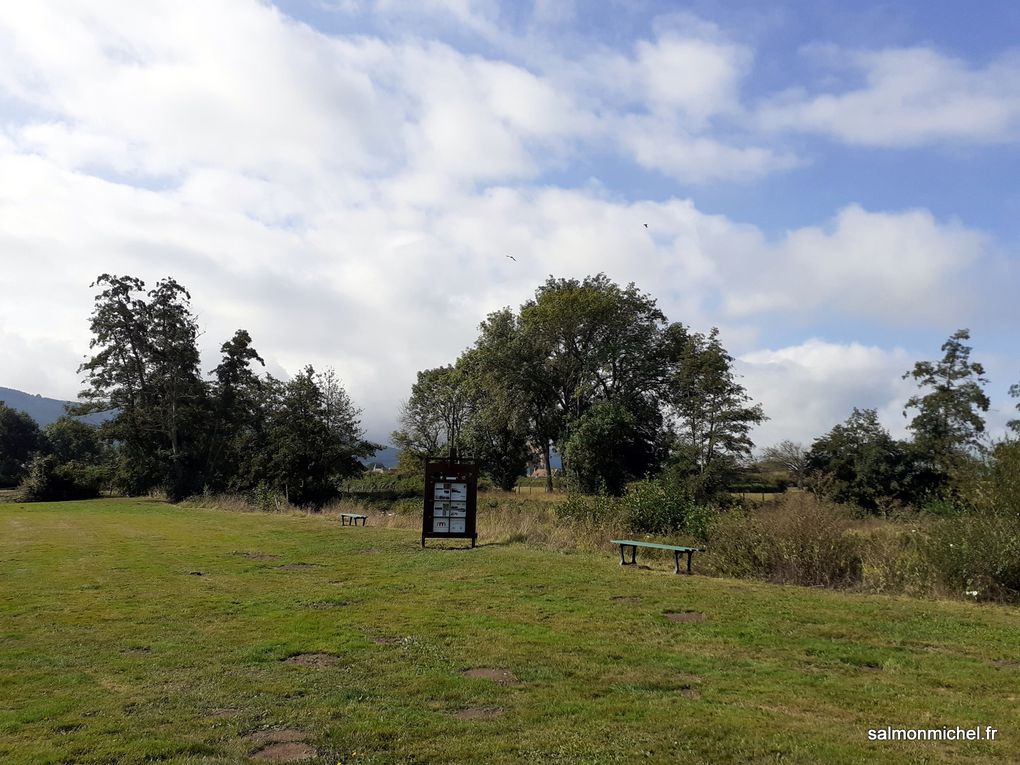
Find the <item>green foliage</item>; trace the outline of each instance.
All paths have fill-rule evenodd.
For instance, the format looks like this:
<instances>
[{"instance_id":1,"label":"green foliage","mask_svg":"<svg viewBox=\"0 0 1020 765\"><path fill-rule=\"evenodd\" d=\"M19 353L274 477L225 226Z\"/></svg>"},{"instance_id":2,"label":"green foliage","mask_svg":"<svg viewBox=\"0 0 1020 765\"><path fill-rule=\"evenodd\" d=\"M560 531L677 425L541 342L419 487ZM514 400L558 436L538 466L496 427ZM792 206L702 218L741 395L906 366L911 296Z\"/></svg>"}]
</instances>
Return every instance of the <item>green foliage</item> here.
<instances>
[{"instance_id":1,"label":"green foliage","mask_svg":"<svg viewBox=\"0 0 1020 765\"><path fill-rule=\"evenodd\" d=\"M625 495L617 497L604 493L590 494L573 493L557 506L557 516L591 527L602 527L609 531L618 529L629 533L659 535L689 534L701 539L705 538L712 511L706 506L696 504L686 488L676 483L660 480L646 479L627 484Z\"/></svg>"},{"instance_id":2,"label":"green foliage","mask_svg":"<svg viewBox=\"0 0 1020 765\"><path fill-rule=\"evenodd\" d=\"M404 498L421 498L424 493L424 473L411 475L400 473L379 473L365 472L360 475L345 480L341 485L341 491L344 496L361 499L373 499L392 500Z\"/></svg>"},{"instance_id":3,"label":"green foliage","mask_svg":"<svg viewBox=\"0 0 1020 765\"><path fill-rule=\"evenodd\" d=\"M696 504L690 492L681 484L669 481L646 479L629 483L622 501L626 508L626 523L628 530L638 533L660 535L687 533L704 540L707 533L707 527L711 512L706 506Z\"/></svg>"},{"instance_id":4,"label":"green foliage","mask_svg":"<svg viewBox=\"0 0 1020 765\"><path fill-rule=\"evenodd\" d=\"M879 422L876 409L854 409L846 421L833 427L831 431L815 440L806 458L806 469L818 480L813 481L816 490L838 502L848 502L872 511L878 510L891 500L907 503L918 502L937 482L915 448L893 439Z\"/></svg>"},{"instance_id":5,"label":"green foliage","mask_svg":"<svg viewBox=\"0 0 1020 765\"><path fill-rule=\"evenodd\" d=\"M59 501L94 498L99 496L101 487L108 478L108 474L101 465L76 460L64 461L54 454L37 455L31 463L26 477L19 487L22 497L28 501Z\"/></svg>"},{"instance_id":6,"label":"green foliage","mask_svg":"<svg viewBox=\"0 0 1020 765\"><path fill-rule=\"evenodd\" d=\"M25 413L7 406L0 400L0 487L16 486L26 475L33 455L43 446L43 438L39 428L35 421Z\"/></svg>"},{"instance_id":7,"label":"green foliage","mask_svg":"<svg viewBox=\"0 0 1020 765\"><path fill-rule=\"evenodd\" d=\"M914 433L915 443L923 453L929 455L935 467L945 475L951 475L967 454L980 446L979 438L986 428L980 412L988 412L990 401L982 389L987 382L982 364L969 361L971 348L963 342L970 337L968 329L959 329L942 345L943 357L939 362L917 362L912 370L904 374L904 378L913 378L925 393L912 396L906 403L904 414L908 408L918 410L909 427Z\"/></svg>"},{"instance_id":8,"label":"green foliage","mask_svg":"<svg viewBox=\"0 0 1020 765\"><path fill-rule=\"evenodd\" d=\"M400 429L392 433L391 439L395 447L410 453L419 460L451 453L458 454L464 449L464 428L471 415L473 402L462 367L458 365L442 367L418 372L417 380L412 387L411 396L402 407L400 418Z\"/></svg>"},{"instance_id":9,"label":"green foliage","mask_svg":"<svg viewBox=\"0 0 1020 765\"><path fill-rule=\"evenodd\" d=\"M766 420L761 405L753 405L743 386L739 384L732 368L733 359L720 344L718 329L713 328L707 336L675 330L673 341L673 364L665 387L664 400L677 422L676 441L674 452L674 473L686 476L688 484L701 500L716 498L724 490L735 474L740 460L749 456L753 445L749 435L751 427Z\"/></svg>"},{"instance_id":10,"label":"green foliage","mask_svg":"<svg viewBox=\"0 0 1020 765\"><path fill-rule=\"evenodd\" d=\"M572 482L580 491L591 494L601 491L614 495L621 494L628 481L635 479L656 463L655 445L643 431L637 417L622 404L603 401L597 403L572 425L564 450L565 461L570 466Z\"/></svg>"},{"instance_id":11,"label":"green foliage","mask_svg":"<svg viewBox=\"0 0 1020 765\"><path fill-rule=\"evenodd\" d=\"M273 412L268 426L270 450L266 472L267 483L277 492L282 492L290 503L299 506L307 505L318 507L339 496L341 481L361 473L360 458L369 456L382 447L363 440L358 411L332 373L317 375L312 367L308 366L283 387L278 407Z\"/></svg>"},{"instance_id":12,"label":"green foliage","mask_svg":"<svg viewBox=\"0 0 1020 765\"><path fill-rule=\"evenodd\" d=\"M932 528L927 548L927 554L952 592L980 599L1005 599L1016 600L1020 595L1020 513L971 513L942 519Z\"/></svg>"},{"instance_id":13,"label":"green foliage","mask_svg":"<svg viewBox=\"0 0 1020 765\"><path fill-rule=\"evenodd\" d=\"M190 308L190 294L174 280L166 277L146 293L144 282L135 278L102 274L93 285L101 287L90 322L93 355L80 366L89 387L80 394L85 403L76 409L79 414L95 411L116 411L115 415L102 426L105 438L121 442L131 470L120 478L130 493L145 493L154 488L164 489L168 496L177 500L200 490L204 480L203 464L209 411L206 388L201 379L197 346L198 325Z\"/></svg>"},{"instance_id":14,"label":"green foliage","mask_svg":"<svg viewBox=\"0 0 1020 765\"><path fill-rule=\"evenodd\" d=\"M641 476L655 469L662 436L662 417L656 396L664 373L666 320L653 298L639 291L633 283L622 289L601 273L581 280L549 278L520 309L520 330L532 360L526 365L536 425L536 441L546 448L548 434L557 444L568 473L576 473L566 446L584 417L599 404L608 407L588 420L588 434L572 448L583 453L585 464L578 481L589 490L600 481L618 491L627 476ZM623 427L627 432L626 441L615 448L623 463L617 466L596 458L589 447L602 432ZM609 470L593 480L591 470Z\"/></svg>"}]
</instances>

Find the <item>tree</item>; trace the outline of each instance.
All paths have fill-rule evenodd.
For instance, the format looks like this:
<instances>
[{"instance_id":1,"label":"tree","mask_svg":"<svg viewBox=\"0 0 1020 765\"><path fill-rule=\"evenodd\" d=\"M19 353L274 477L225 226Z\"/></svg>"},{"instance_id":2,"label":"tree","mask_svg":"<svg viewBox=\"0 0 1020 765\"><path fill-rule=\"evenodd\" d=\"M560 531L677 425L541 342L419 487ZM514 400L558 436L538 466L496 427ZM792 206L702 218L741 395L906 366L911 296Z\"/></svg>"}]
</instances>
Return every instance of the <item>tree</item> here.
<instances>
[{"instance_id":1,"label":"tree","mask_svg":"<svg viewBox=\"0 0 1020 765\"><path fill-rule=\"evenodd\" d=\"M776 465L787 471L798 488L802 486L807 464L807 452L801 444L787 439L778 444L765 448L762 453L762 461Z\"/></svg>"},{"instance_id":2,"label":"tree","mask_svg":"<svg viewBox=\"0 0 1020 765\"><path fill-rule=\"evenodd\" d=\"M79 395L83 402L75 412L108 411L116 414L102 426L105 437L123 444L126 474L121 476L127 494L135 494L162 487L171 499L179 499L202 488L205 427L209 420L206 390L200 376L197 346L197 325L190 308L190 294L173 279L165 278L144 295L144 282L133 277L119 277L102 274L92 286L101 288L90 322L94 354L79 367L89 386Z\"/></svg>"},{"instance_id":3,"label":"tree","mask_svg":"<svg viewBox=\"0 0 1020 765\"><path fill-rule=\"evenodd\" d=\"M634 420L633 434L643 441L632 456L652 459L661 429L661 420L654 398L663 377L663 339L666 320L653 298L639 291L633 283L622 289L602 273L582 280L549 278L520 309L520 331L533 363L526 368L535 413L536 435L548 463L549 443L542 443L548 433L555 441L568 473L572 470L566 443L571 439L571 429L599 401L615 403L615 418L624 408ZM655 469L654 459L639 472Z\"/></svg>"},{"instance_id":4,"label":"tree","mask_svg":"<svg viewBox=\"0 0 1020 765\"><path fill-rule=\"evenodd\" d=\"M604 492L616 496L622 494L628 482L644 476L648 467L657 463L656 444L641 429L640 420L624 404L608 401L598 401L574 423L565 446L565 458L571 466L571 477L575 485L584 493Z\"/></svg>"},{"instance_id":5,"label":"tree","mask_svg":"<svg viewBox=\"0 0 1020 765\"><path fill-rule=\"evenodd\" d=\"M721 490L741 459L750 455L753 443L749 435L752 426L766 420L761 405L753 405L743 386L738 382L732 367L733 359L721 345L717 329L713 328L708 335L682 333L675 329L673 369L664 387L664 399L675 419L677 438L675 461L677 468L690 476L697 494L706 499Z\"/></svg>"},{"instance_id":6,"label":"tree","mask_svg":"<svg viewBox=\"0 0 1020 765\"><path fill-rule=\"evenodd\" d=\"M1013 419L1007 422L1008 428L1018 435L1020 435L1020 419ZM1009 390L1009 395L1013 398L1020 398L1020 382L1011 386ZM1020 412L1020 403L1018 403L1015 408Z\"/></svg>"},{"instance_id":7,"label":"tree","mask_svg":"<svg viewBox=\"0 0 1020 765\"><path fill-rule=\"evenodd\" d=\"M943 357L939 362L918 361L912 370L904 374L902 378L913 378L925 393L912 396L905 405L904 417L909 409L916 409L917 413L909 425L918 447L928 454L933 466L948 476L981 444L979 438L985 429L984 419L978 412L988 412L990 401L982 389L987 382L982 364L970 361L971 348L963 342L970 338L968 329L959 329L942 345Z\"/></svg>"},{"instance_id":8,"label":"tree","mask_svg":"<svg viewBox=\"0 0 1020 765\"><path fill-rule=\"evenodd\" d=\"M26 413L7 406L4 402L0 401L0 487L16 486L25 476L32 458L43 446L43 438L37 423Z\"/></svg>"},{"instance_id":9,"label":"tree","mask_svg":"<svg viewBox=\"0 0 1020 765\"><path fill-rule=\"evenodd\" d=\"M472 411L472 400L463 370L460 366L447 366L418 372L416 383L412 387L411 396L403 406L400 418L401 428L393 433L391 437L395 446L412 454L418 461L438 455L440 451L445 450L455 457L464 448L464 430Z\"/></svg>"},{"instance_id":10,"label":"tree","mask_svg":"<svg viewBox=\"0 0 1020 765\"><path fill-rule=\"evenodd\" d=\"M258 482L257 466L261 466L266 448L266 424L273 405L274 380L268 377L264 380L258 377L252 369L254 362L264 367L264 361L252 346L249 333L242 329L236 331L233 338L221 346L222 361L213 371L215 378L212 388L213 425L208 443L207 485L214 490L242 491L252 489Z\"/></svg>"},{"instance_id":11,"label":"tree","mask_svg":"<svg viewBox=\"0 0 1020 765\"><path fill-rule=\"evenodd\" d=\"M811 474L828 478L826 493L837 501L853 503L870 510L878 510L884 499L911 502L918 500L926 485L930 485L930 478L908 445L895 440L879 422L876 409L854 409L848 419L814 441L807 455L806 468Z\"/></svg>"},{"instance_id":12,"label":"tree","mask_svg":"<svg viewBox=\"0 0 1020 765\"><path fill-rule=\"evenodd\" d=\"M524 474L534 445L548 452L554 433L550 425L550 403L543 389L536 354L531 351L515 314L508 308L490 314L480 325L480 333L473 348L464 354L457 363L464 371L469 396L472 402L472 416L466 427L467 449L479 460L483 470L504 490L512 490L520 476Z\"/></svg>"},{"instance_id":13,"label":"tree","mask_svg":"<svg viewBox=\"0 0 1020 765\"><path fill-rule=\"evenodd\" d=\"M333 374L317 375L312 367L308 367L283 386L278 406L273 413L269 428L270 457L266 473L272 488L282 493L294 504L318 507L339 496L339 483L362 470L358 459L372 454L382 447L364 440L358 414Z\"/></svg>"}]
</instances>

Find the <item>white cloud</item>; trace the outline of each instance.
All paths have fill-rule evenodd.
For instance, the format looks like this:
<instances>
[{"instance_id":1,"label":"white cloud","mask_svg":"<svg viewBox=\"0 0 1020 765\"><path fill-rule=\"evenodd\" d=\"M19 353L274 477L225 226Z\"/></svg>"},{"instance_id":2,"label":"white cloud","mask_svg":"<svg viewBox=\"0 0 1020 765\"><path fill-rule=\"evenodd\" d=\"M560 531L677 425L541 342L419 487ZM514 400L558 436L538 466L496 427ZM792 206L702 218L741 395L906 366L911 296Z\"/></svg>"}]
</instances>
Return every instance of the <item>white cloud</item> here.
<instances>
[{"instance_id":1,"label":"white cloud","mask_svg":"<svg viewBox=\"0 0 1020 765\"><path fill-rule=\"evenodd\" d=\"M1006 54L979 68L926 47L866 51L826 50L826 59L864 78L863 86L832 93L811 94L794 89L765 103L758 114L761 125L770 130L821 132L847 143L872 146L909 147L949 141L972 143L1014 142L1020 135L1020 54Z\"/></svg>"},{"instance_id":2,"label":"white cloud","mask_svg":"<svg viewBox=\"0 0 1020 765\"><path fill-rule=\"evenodd\" d=\"M828 227L806 227L789 232L778 245L746 254L760 260L754 264L745 259L733 277L743 289L732 289L726 297L726 308L733 316L749 316L775 310L805 315L820 311L875 317L907 324L929 322L934 318L949 321L969 313L978 295L961 282L989 245L985 236L956 222L940 223L926 209L896 213L869 212L854 204L841 210Z\"/></svg>"},{"instance_id":3,"label":"white cloud","mask_svg":"<svg viewBox=\"0 0 1020 765\"><path fill-rule=\"evenodd\" d=\"M752 56L712 27L682 19L624 54L575 59L560 73L545 59L533 66L464 53L441 43L325 35L263 4L233 0L185 7L175 3L129 5L109 1L63 5L23 4L0 18L0 98L19 107L0 132L0 384L66 398L76 394L78 358L88 350L89 283L101 272L136 274L150 283L169 273L191 289L202 326L206 370L213 367L218 346L239 327L248 328L271 369L294 372L305 363L336 366L365 415L372 437L385 438L417 370L449 362L474 339L477 324L489 310L524 302L548 274L577 277L601 271L653 293L668 316L703 329L722 323L732 348L754 348L771 317L879 317L890 326L965 313L969 274L985 258L986 241L973 230L920 211L884 213L848 206L825 226L807 226L771 243L758 227L700 211L692 200L628 201L595 181L581 190L546 185L544 172L568 167L579 153L615 147L638 164L690 182L759 177L792 164L789 154L716 133L715 123L740 119L740 86ZM451 3L449 13L481 28L498 18L490 4Z\"/></svg>"},{"instance_id":4,"label":"white cloud","mask_svg":"<svg viewBox=\"0 0 1020 765\"><path fill-rule=\"evenodd\" d=\"M770 420L757 428L752 437L760 448L788 439L806 445L848 417L853 407L878 409L881 423L896 437L905 437L907 420L902 416L903 404L912 392L913 382L901 380L904 372L912 366L914 360L902 349L886 349L854 343L834 343L815 338L795 346L750 352L738 357L736 367L743 376L742 382L753 399L761 404Z\"/></svg>"}]
</instances>

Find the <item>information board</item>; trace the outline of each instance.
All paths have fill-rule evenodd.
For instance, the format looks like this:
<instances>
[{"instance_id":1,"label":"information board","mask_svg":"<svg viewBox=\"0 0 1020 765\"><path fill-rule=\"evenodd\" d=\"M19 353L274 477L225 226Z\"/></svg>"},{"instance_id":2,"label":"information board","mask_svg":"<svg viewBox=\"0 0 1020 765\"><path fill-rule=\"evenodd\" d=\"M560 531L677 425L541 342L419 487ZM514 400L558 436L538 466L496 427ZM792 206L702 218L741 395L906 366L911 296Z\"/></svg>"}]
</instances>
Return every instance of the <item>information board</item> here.
<instances>
[{"instance_id":1,"label":"information board","mask_svg":"<svg viewBox=\"0 0 1020 765\"><path fill-rule=\"evenodd\" d=\"M471 539L473 548L477 540L476 525L477 487L478 467L473 459L427 459L425 466L425 488L422 539L423 548L427 537Z\"/></svg>"}]
</instances>

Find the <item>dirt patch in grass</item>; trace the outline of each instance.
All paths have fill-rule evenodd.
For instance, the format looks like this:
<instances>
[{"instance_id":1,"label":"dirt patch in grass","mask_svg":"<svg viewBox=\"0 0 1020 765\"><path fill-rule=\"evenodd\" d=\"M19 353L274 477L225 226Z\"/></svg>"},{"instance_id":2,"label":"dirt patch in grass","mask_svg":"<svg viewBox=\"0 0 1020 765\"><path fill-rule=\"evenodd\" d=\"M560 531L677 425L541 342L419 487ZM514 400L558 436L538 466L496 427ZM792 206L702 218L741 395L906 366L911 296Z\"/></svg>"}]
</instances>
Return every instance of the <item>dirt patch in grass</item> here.
<instances>
[{"instance_id":1,"label":"dirt patch in grass","mask_svg":"<svg viewBox=\"0 0 1020 765\"><path fill-rule=\"evenodd\" d=\"M299 742L287 742L270 744L259 749L251 755L252 759L258 762L279 763L306 761L316 758L318 754L316 750L307 744Z\"/></svg>"},{"instance_id":2,"label":"dirt patch in grass","mask_svg":"<svg viewBox=\"0 0 1020 765\"><path fill-rule=\"evenodd\" d=\"M507 669L499 668L472 668L463 671L462 674L466 677L490 680L499 684L508 685L517 684L520 682L516 676Z\"/></svg>"},{"instance_id":3,"label":"dirt patch in grass","mask_svg":"<svg viewBox=\"0 0 1020 765\"><path fill-rule=\"evenodd\" d=\"M303 742L310 738L308 734L298 729L290 728L272 728L274 729L259 730L245 736L245 740L252 744L288 743L295 742Z\"/></svg>"},{"instance_id":4,"label":"dirt patch in grass","mask_svg":"<svg viewBox=\"0 0 1020 765\"><path fill-rule=\"evenodd\" d=\"M237 716L242 711L235 708L218 708L210 711L208 716L213 719L225 719Z\"/></svg>"},{"instance_id":5,"label":"dirt patch in grass","mask_svg":"<svg viewBox=\"0 0 1020 765\"><path fill-rule=\"evenodd\" d=\"M259 762L282 763L305 761L316 758L318 754L317 750L305 742L310 736L303 731L291 728L277 728L273 729L256 731L244 737L245 742L251 746L257 747L250 755L252 759Z\"/></svg>"},{"instance_id":6,"label":"dirt patch in grass","mask_svg":"<svg viewBox=\"0 0 1020 765\"><path fill-rule=\"evenodd\" d=\"M398 645L403 642L403 638L394 636L376 636L370 638L372 643L379 645L387 645L389 646Z\"/></svg>"},{"instance_id":7,"label":"dirt patch in grass","mask_svg":"<svg viewBox=\"0 0 1020 765\"><path fill-rule=\"evenodd\" d=\"M275 554L271 554L257 551L234 551L230 555L244 557L250 560L264 561L277 559L281 556Z\"/></svg>"},{"instance_id":8,"label":"dirt patch in grass","mask_svg":"<svg viewBox=\"0 0 1020 765\"><path fill-rule=\"evenodd\" d=\"M674 622L688 623L705 621L706 617L704 613L692 611L687 611L683 612L667 612L664 614L666 618Z\"/></svg>"},{"instance_id":9,"label":"dirt patch in grass","mask_svg":"<svg viewBox=\"0 0 1020 765\"><path fill-rule=\"evenodd\" d=\"M309 653L292 655L283 661L288 664L318 668L334 666L340 662L340 658L334 655L325 653Z\"/></svg>"},{"instance_id":10,"label":"dirt patch in grass","mask_svg":"<svg viewBox=\"0 0 1020 765\"><path fill-rule=\"evenodd\" d=\"M636 604L641 602L641 596L616 596L611 599L615 602L622 604Z\"/></svg>"},{"instance_id":11,"label":"dirt patch in grass","mask_svg":"<svg viewBox=\"0 0 1020 765\"><path fill-rule=\"evenodd\" d=\"M304 563L290 563L277 566L276 568L282 570L308 570L317 567L318 564Z\"/></svg>"},{"instance_id":12,"label":"dirt patch in grass","mask_svg":"<svg viewBox=\"0 0 1020 765\"><path fill-rule=\"evenodd\" d=\"M484 720L497 718L505 714L506 710L501 707L471 707L450 712L451 716L458 719L467 721L474 720Z\"/></svg>"},{"instance_id":13,"label":"dirt patch in grass","mask_svg":"<svg viewBox=\"0 0 1020 765\"><path fill-rule=\"evenodd\" d=\"M199 571L190 571L189 570L188 575L193 576L206 576L205 572Z\"/></svg>"},{"instance_id":14,"label":"dirt patch in grass","mask_svg":"<svg viewBox=\"0 0 1020 765\"><path fill-rule=\"evenodd\" d=\"M681 696L690 699L698 699L701 695L699 690L695 688L688 686L683 686L679 691Z\"/></svg>"}]
</instances>

